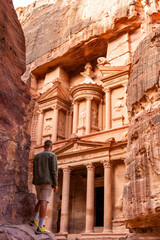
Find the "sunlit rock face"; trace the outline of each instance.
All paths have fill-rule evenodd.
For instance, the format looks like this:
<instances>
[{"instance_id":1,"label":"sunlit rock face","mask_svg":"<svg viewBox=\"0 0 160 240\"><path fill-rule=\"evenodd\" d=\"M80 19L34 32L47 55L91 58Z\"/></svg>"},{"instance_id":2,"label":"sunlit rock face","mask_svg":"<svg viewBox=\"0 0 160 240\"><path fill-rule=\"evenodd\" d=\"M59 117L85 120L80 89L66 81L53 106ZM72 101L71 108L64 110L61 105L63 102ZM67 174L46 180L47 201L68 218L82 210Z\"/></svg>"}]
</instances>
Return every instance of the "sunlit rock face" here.
<instances>
[{"instance_id":1,"label":"sunlit rock face","mask_svg":"<svg viewBox=\"0 0 160 240\"><path fill-rule=\"evenodd\" d=\"M27 181L28 175L28 160L30 145L30 137L28 131L28 123L30 116L30 111L29 107L30 99L25 85L21 80L21 76L25 70L25 42L23 33L11 0L7 1L0 0L0 4L1 8L0 13L0 58L0 167L0 214L0 224L15 223L22 223L28 220L33 209L34 200L33 195L28 193Z\"/></svg>"},{"instance_id":2,"label":"sunlit rock face","mask_svg":"<svg viewBox=\"0 0 160 240\"><path fill-rule=\"evenodd\" d=\"M160 167L159 163L160 157L160 86L159 78L160 64L160 29L158 29L142 41L135 52L133 60L133 65L128 87L128 91L127 104L131 119L131 123L129 128L127 152L125 161L126 165L126 171L125 175L127 182L124 189L124 213L127 225L130 228L132 232L138 233L145 232L154 232L159 231L160 224L159 220L160 216ZM133 239L141 239L139 234L130 238ZM151 235L148 233L145 239L151 239Z\"/></svg>"}]
</instances>

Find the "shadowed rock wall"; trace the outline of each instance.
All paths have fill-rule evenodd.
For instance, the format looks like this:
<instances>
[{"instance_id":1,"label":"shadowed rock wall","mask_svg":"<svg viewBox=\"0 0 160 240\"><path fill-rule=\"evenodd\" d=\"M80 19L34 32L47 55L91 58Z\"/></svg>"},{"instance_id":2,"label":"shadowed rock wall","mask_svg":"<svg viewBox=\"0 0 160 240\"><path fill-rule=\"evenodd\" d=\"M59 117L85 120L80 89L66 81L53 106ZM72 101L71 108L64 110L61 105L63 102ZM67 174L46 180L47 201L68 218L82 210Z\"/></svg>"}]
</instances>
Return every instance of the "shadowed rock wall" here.
<instances>
[{"instance_id":1,"label":"shadowed rock wall","mask_svg":"<svg viewBox=\"0 0 160 240\"><path fill-rule=\"evenodd\" d=\"M151 239L153 232L159 232L160 222L160 164L159 165L160 157L160 83L159 79L160 67L160 27L157 30L143 40L139 45L134 55L132 71L129 82L127 104L131 117L131 123L129 128L127 152L125 161L126 165L126 171L125 175L127 182L124 189L124 213L127 225L128 228L134 233L145 233L145 239ZM141 239L139 234L129 239ZM152 235L147 234L146 232L152 232Z\"/></svg>"},{"instance_id":2,"label":"shadowed rock wall","mask_svg":"<svg viewBox=\"0 0 160 240\"><path fill-rule=\"evenodd\" d=\"M25 42L23 33L11 0L4 1L0 0L0 76L0 197L0 224L16 224L25 222L30 216L34 206L34 194L29 194L27 185L28 171L28 162L30 146L30 137L28 133L28 124L30 117L30 97L27 92L25 84L21 80L21 76L25 70Z\"/></svg>"}]
</instances>

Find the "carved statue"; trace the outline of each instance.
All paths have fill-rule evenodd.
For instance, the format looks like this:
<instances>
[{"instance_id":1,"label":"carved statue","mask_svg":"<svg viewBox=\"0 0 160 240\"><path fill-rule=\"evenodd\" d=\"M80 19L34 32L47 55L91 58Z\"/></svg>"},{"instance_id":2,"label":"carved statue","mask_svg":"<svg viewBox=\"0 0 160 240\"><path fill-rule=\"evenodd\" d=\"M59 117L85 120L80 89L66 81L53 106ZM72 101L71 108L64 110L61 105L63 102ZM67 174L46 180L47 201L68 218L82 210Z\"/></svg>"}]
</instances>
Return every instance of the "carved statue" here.
<instances>
[{"instance_id":1,"label":"carved statue","mask_svg":"<svg viewBox=\"0 0 160 240\"><path fill-rule=\"evenodd\" d=\"M45 124L45 133L50 133L50 131L52 128L52 118L47 118Z\"/></svg>"},{"instance_id":2,"label":"carved statue","mask_svg":"<svg viewBox=\"0 0 160 240\"><path fill-rule=\"evenodd\" d=\"M115 207L116 209L117 215L116 213L117 217L116 215L117 218L122 218L123 216L123 211L122 213L123 205L123 198L122 194L121 194L117 201L117 203Z\"/></svg>"},{"instance_id":3,"label":"carved statue","mask_svg":"<svg viewBox=\"0 0 160 240\"><path fill-rule=\"evenodd\" d=\"M91 78L91 79L95 77L95 75L93 71L92 70L92 65L89 63L88 62L85 66L85 71L80 73L82 76Z\"/></svg>"},{"instance_id":4,"label":"carved statue","mask_svg":"<svg viewBox=\"0 0 160 240\"><path fill-rule=\"evenodd\" d=\"M97 109L93 108L92 109L92 124L93 126L97 126L98 117L98 113Z\"/></svg>"},{"instance_id":5,"label":"carved statue","mask_svg":"<svg viewBox=\"0 0 160 240\"><path fill-rule=\"evenodd\" d=\"M116 112L120 112L124 106L124 100L123 102L124 98L125 97L119 97L118 96L117 101L114 108Z\"/></svg>"},{"instance_id":6,"label":"carved statue","mask_svg":"<svg viewBox=\"0 0 160 240\"><path fill-rule=\"evenodd\" d=\"M84 110L82 113L81 111L80 118L80 126L84 126L85 124L86 114Z\"/></svg>"},{"instance_id":7,"label":"carved statue","mask_svg":"<svg viewBox=\"0 0 160 240\"><path fill-rule=\"evenodd\" d=\"M61 119L60 118L59 122L58 126L59 124L58 128L59 126L59 132L62 134L64 134L64 121L65 120Z\"/></svg>"},{"instance_id":8,"label":"carved statue","mask_svg":"<svg viewBox=\"0 0 160 240\"><path fill-rule=\"evenodd\" d=\"M110 64L105 57L99 57L97 60L98 65L110 65Z\"/></svg>"}]
</instances>

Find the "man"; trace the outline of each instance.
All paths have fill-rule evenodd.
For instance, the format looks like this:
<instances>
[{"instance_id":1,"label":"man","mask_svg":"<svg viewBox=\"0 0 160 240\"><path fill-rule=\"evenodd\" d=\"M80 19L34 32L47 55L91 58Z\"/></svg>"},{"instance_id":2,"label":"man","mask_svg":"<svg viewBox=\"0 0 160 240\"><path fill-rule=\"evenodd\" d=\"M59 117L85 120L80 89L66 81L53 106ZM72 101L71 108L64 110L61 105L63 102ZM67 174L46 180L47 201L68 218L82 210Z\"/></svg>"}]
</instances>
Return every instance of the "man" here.
<instances>
[{"instance_id":1,"label":"man","mask_svg":"<svg viewBox=\"0 0 160 240\"><path fill-rule=\"evenodd\" d=\"M52 143L50 140L46 140L44 144L44 151L38 154L34 157L33 168L33 184L35 185L36 189L38 202L36 205L33 219L30 223L31 226L37 225L37 230L34 232L37 234L48 234L49 232L43 225L46 214L47 208L47 204L49 203L52 190L53 188L54 192L58 192L58 174L57 163L57 159L56 155L52 152L51 151L52 147ZM39 217L39 222L38 219L38 215Z\"/></svg>"}]
</instances>

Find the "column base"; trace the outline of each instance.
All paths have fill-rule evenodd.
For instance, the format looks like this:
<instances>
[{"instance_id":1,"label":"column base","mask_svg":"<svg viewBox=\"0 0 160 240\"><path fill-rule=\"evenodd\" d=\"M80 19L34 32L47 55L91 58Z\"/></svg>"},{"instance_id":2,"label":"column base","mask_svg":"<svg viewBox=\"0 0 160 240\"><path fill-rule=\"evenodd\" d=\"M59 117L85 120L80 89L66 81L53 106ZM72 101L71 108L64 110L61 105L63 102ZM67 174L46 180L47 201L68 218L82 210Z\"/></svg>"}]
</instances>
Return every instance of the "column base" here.
<instances>
[{"instance_id":1,"label":"column base","mask_svg":"<svg viewBox=\"0 0 160 240\"><path fill-rule=\"evenodd\" d=\"M110 229L104 229L102 233L105 233L103 234L108 233L112 233L112 230Z\"/></svg>"},{"instance_id":2,"label":"column base","mask_svg":"<svg viewBox=\"0 0 160 240\"><path fill-rule=\"evenodd\" d=\"M86 234L93 233L94 233L94 230L86 230L84 233Z\"/></svg>"}]
</instances>

